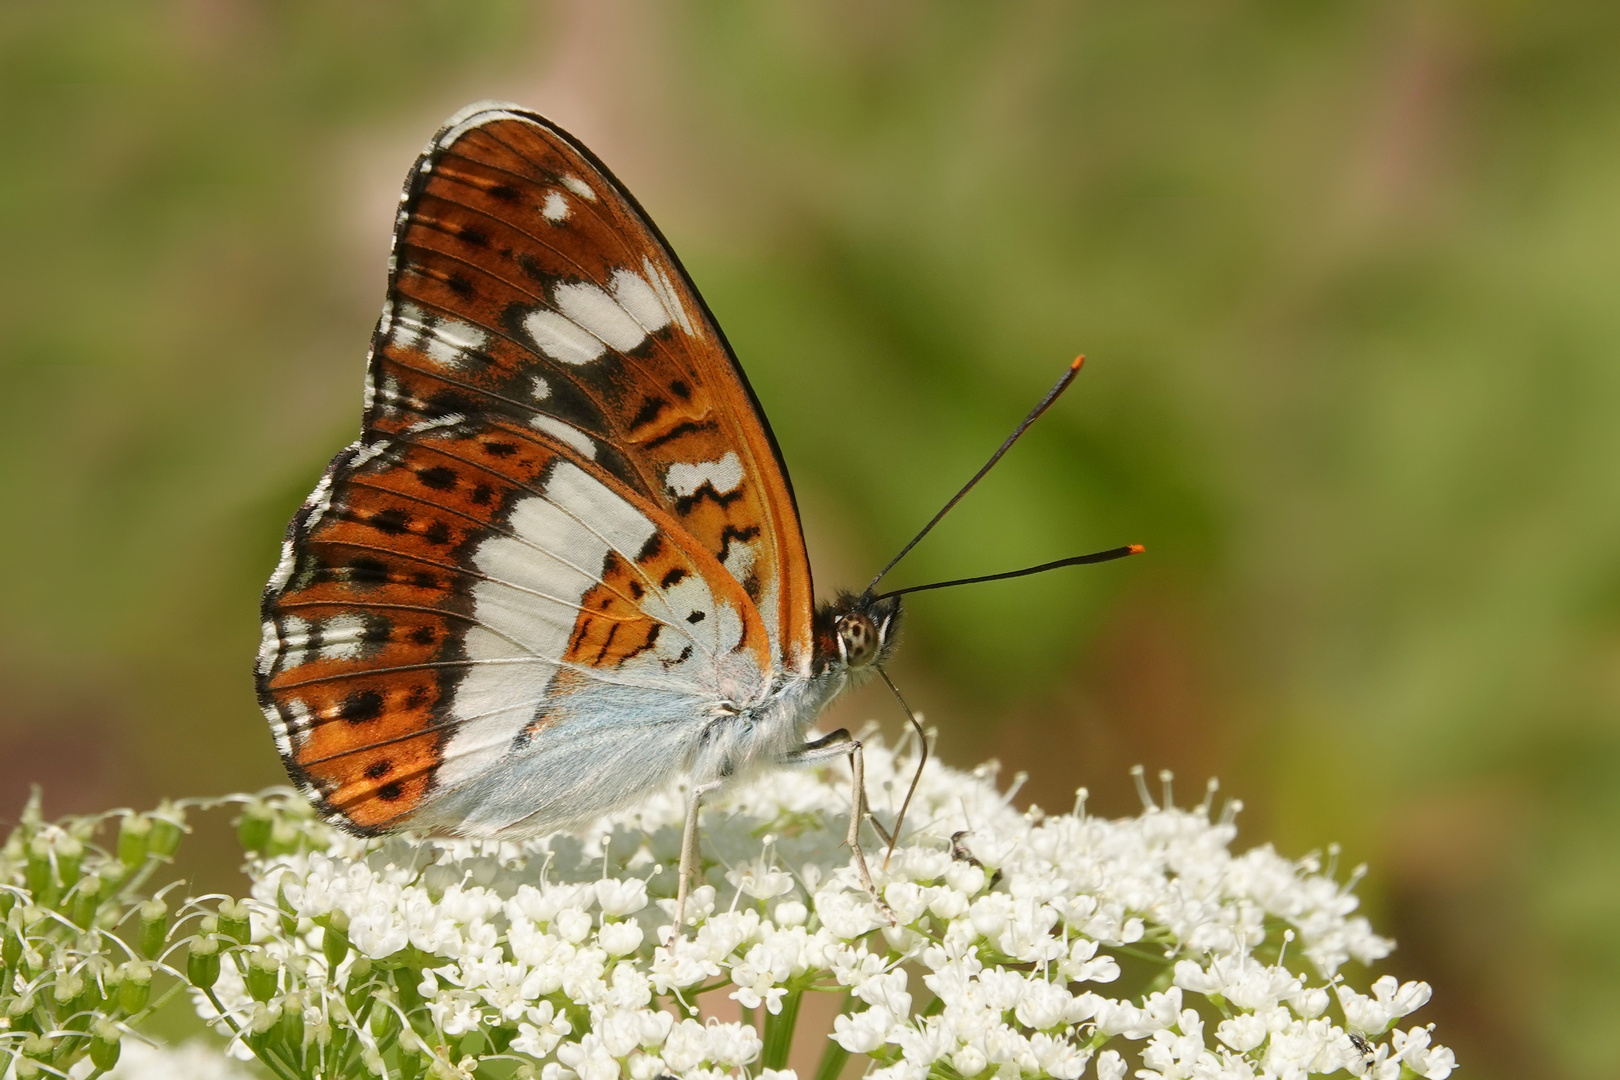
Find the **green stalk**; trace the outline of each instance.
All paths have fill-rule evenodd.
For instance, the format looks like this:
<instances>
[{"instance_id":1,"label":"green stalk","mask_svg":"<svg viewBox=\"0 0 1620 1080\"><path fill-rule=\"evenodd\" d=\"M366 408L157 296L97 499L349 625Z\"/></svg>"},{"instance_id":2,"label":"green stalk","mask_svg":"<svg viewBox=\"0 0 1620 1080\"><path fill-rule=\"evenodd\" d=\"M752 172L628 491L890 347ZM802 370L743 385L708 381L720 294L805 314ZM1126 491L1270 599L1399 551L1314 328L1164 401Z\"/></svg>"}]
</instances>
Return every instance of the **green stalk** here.
<instances>
[{"instance_id":1,"label":"green stalk","mask_svg":"<svg viewBox=\"0 0 1620 1080\"><path fill-rule=\"evenodd\" d=\"M229 1015L211 987L203 990L203 992L222 1020L238 1038L251 1047L242 1036L241 1029ZM260 1054L256 1049L254 1054L273 1072L282 1080L298 1080L298 1072L289 1072L285 1065L272 1059L268 1054Z\"/></svg>"},{"instance_id":2,"label":"green stalk","mask_svg":"<svg viewBox=\"0 0 1620 1080\"><path fill-rule=\"evenodd\" d=\"M792 989L782 998L780 1013L766 1012L763 1040L762 1068L778 1070L786 1067L796 1026L797 1016L803 995L803 989Z\"/></svg>"},{"instance_id":3,"label":"green stalk","mask_svg":"<svg viewBox=\"0 0 1620 1080\"><path fill-rule=\"evenodd\" d=\"M848 1061L850 1053L839 1044L829 1037L813 1080L837 1080ZM852 993L847 992L842 1006L839 1011L839 1015L847 1014L854 999Z\"/></svg>"}]
</instances>

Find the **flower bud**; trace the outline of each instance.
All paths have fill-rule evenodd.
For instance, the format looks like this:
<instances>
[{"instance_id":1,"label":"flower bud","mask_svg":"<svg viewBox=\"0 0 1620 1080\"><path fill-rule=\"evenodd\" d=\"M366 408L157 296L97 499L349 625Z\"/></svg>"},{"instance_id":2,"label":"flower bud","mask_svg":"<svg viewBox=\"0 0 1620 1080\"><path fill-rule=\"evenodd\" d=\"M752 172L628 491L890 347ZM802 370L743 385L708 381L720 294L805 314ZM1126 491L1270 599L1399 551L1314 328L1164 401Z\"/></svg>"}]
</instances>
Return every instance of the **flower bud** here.
<instances>
[{"instance_id":1,"label":"flower bud","mask_svg":"<svg viewBox=\"0 0 1620 1080\"><path fill-rule=\"evenodd\" d=\"M273 1031L280 1018L280 1011L277 1007L262 1003L256 1003L244 1027L244 1040L256 1053L263 1052L271 1040Z\"/></svg>"},{"instance_id":2,"label":"flower bud","mask_svg":"<svg viewBox=\"0 0 1620 1080\"><path fill-rule=\"evenodd\" d=\"M238 840L245 851L254 854L263 854L269 845L272 831L276 819L270 808L263 803L256 800L246 805L237 823Z\"/></svg>"},{"instance_id":3,"label":"flower bud","mask_svg":"<svg viewBox=\"0 0 1620 1080\"><path fill-rule=\"evenodd\" d=\"M118 989L117 994L118 1007L128 1014L136 1014L143 1010L149 1001L152 973L150 966L138 961L130 961L120 967L117 974Z\"/></svg>"},{"instance_id":4,"label":"flower bud","mask_svg":"<svg viewBox=\"0 0 1620 1080\"><path fill-rule=\"evenodd\" d=\"M160 954L167 939L167 906L162 900L154 898L142 904L139 910L139 919L138 942L141 952L146 956L155 958Z\"/></svg>"},{"instance_id":5,"label":"flower bud","mask_svg":"<svg viewBox=\"0 0 1620 1080\"><path fill-rule=\"evenodd\" d=\"M99 904L99 895L102 889L102 881L98 874L91 873L82 878L77 885L71 901L69 914L72 922L82 928L88 928L93 924Z\"/></svg>"},{"instance_id":6,"label":"flower bud","mask_svg":"<svg viewBox=\"0 0 1620 1080\"><path fill-rule=\"evenodd\" d=\"M246 980L250 995L255 1001L268 1002L277 992L279 979L280 961L269 953L259 950L251 954L248 959Z\"/></svg>"},{"instance_id":7,"label":"flower bud","mask_svg":"<svg viewBox=\"0 0 1620 1080\"><path fill-rule=\"evenodd\" d=\"M379 1043L385 1042L399 1030L400 1025L399 1014L388 1000L380 998L373 1005L369 1018L370 1031Z\"/></svg>"},{"instance_id":8,"label":"flower bud","mask_svg":"<svg viewBox=\"0 0 1620 1080\"><path fill-rule=\"evenodd\" d=\"M112 1068L118 1061L121 1048L120 1043L122 1032L117 1025L105 1019L98 1019L91 1026L92 1037L89 1054L92 1062L98 1070L104 1071Z\"/></svg>"},{"instance_id":9,"label":"flower bud","mask_svg":"<svg viewBox=\"0 0 1620 1080\"><path fill-rule=\"evenodd\" d=\"M79 879L84 849L83 843L70 834L60 837L55 845L55 849L58 880L64 889L72 886Z\"/></svg>"},{"instance_id":10,"label":"flower bud","mask_svg":"<svg viewBox=\"0 0 1620 1080\"><path fill-rule=\"evenodd\" d=\"M77 974L64 970L58 970L52 989L52 995L59 1008L59 1012L65 1007L69 1005L82 994L85 988L85 983L82 977Z\"/></svg>"},{"instance_id":11,"label":"flower bud","mask_svg":"<svg viewBox=\"0 0 1620 1080\"><path fill-rule=\"evenodd\" d=\"M302 1047L304 1039L304 1000L301 994L293 993L285 996L281 1003L281 1017L277 1026L279 1036L287 1045L295 1050Z\"/></svg>"},{"instance_id":12,"label":"flower bud","mask_svg":"<svg viewBox=\"0 0 1620 1080\"><path fill-rule=\"evenodd\" d=\"M273 856L298 851L301 833L293 823L284 819L279 819L274 822L271 831L266 853Z\"/></svg>"},{"instance_id":13,"label":"flower bud","mask_svg":"<svg viewBox=\"0 0 1620 1080\"><path fill-rule=\"evenodd\" d=\"M179 846L184 830L184 813L165 801L151 816L151 826L148 839L148 849L151 854L165 858L173 856Z\"/></svg>"},{"instance_id":14,"label":"flower bud","mask_svg":"<svg viewBox=\"0 0 1620 1080\"><path fill-rule=\"evenodd\" d=\"M296 910L286 896L284 885L277 890L277 907L280 913L280 920L283 933L289 938L297 934L298 918Z\"/></svg>"},{"instance_id":15,"label":"flower bud","mask_svg":"<svg viewBox=\"0 0 1620 1080\"><path fill-rule=\"evenodd\" d=\"M251 936L249 910L245 902L229 899L220 902L218 908L218 924L220 932L231 938L240 944L248 943Z\"/></svg>"},{"instance_id":16,"label":"flower bud","mask_svg":"<svg viewBox=\"0 0 1620 1080\"><path fill-rule=\"evenodd\" d=\"M128 814L121 820L117 845L117 856L121 864L132 869L143 863L147 857L152 826L152 820L143 814Z\"/></svg>"},{"instance_id":17,"label":"flower bud","mask_svg":"<svg viewBox=\"0 0 1620 1080\"><path fill-rule=\"evenodd\" d=\"M0 934L0 965L7 969L12 969L16 967L22 955L24 945L20 932L20 927L14 928L8 925Z\"/></svg>"},{"instance_id":18,"label":"flower bud","mask_svg":"<svg viewBox=\"0 0 1620 1080\"><path fill-rule=\"evenodd\" d=\"M328 916L322 939L322 950L330 969L335 969L342 961L347 954L349 944L346 933L350 921L342 911L334 911Z\"/></svg>"},{"instance_id":19,"label":"flower bud","mask_svg":"<svg viewBox=\"0 0 1620 1080\"><path fill-rule=\"evenodd\" d=\"M211 989L219 977L220 968L219 944L216 939L198 936L192 938L188 945L187 968L187 976L192 985L203 990Z\"/></svg>"},{"instance_id":20,"label":"flower bud","mask_svg":"<svg viewBox=\"0 0 1620 1080\"><path fill-rule=\"evenodd\" d=\"M48 839L41 835L33 838L29 843L24 875L25 884L36 902L48 902L47 897L53 884L50 861L51 847Z\"/></svg>"}]
</instances>

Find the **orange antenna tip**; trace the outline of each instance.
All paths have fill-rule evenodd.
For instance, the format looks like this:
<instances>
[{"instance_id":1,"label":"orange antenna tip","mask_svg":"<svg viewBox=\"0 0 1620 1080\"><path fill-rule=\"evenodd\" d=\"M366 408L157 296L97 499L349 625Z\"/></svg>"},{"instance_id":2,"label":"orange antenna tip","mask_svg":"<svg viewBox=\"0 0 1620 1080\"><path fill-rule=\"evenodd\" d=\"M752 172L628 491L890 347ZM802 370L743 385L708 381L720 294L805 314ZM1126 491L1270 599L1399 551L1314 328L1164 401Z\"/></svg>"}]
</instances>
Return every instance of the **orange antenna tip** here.
<instances>
[{"instance_id":1,"label":"orange antenna tip","mask_svg":"<svg viewBox=\"0 0 1620 1080\"><path fill-rule=\"evenodd\" d=\"M1070 369L1072 371L1078 371L1083 364L1085 360L1084 355L1079 355L1072 363Z\"/></svg>"},{"instance_id":2,"label":"orange antenna tip","mask_svg":"<svg viewBox=\"0 0 1620 1080\"><path fill-rule=\"evenodd\" d=\"M1145 552L1145 546L1140 544L1132 544L1128 546L1128 553L1133 555Z\"/></svg>"}]
</instances>

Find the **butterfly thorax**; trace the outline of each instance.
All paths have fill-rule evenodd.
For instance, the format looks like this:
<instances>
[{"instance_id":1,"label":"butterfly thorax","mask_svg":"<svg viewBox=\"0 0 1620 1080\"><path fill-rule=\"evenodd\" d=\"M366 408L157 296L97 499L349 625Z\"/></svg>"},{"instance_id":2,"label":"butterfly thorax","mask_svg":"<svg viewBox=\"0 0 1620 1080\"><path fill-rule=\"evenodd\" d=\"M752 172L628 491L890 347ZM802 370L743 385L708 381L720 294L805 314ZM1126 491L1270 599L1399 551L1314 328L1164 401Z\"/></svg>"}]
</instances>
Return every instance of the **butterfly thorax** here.
<instances>
[{"instance_id":1,"label":"butterfly thorax","mask_svg":"<svg viewBox=\"0 0 1620 1080\"><path fill-rule=\"evenodd\" d=\"M874 671L890 655L897 641L900 607L898 598L875 598L868 594L845 593L819 606L813 617L814 647L810 676L785 672L761 701L749 704L735 703L709 721L693 749L686 771L694 783L732 782L790 761L825 708L843 691Z\"/></svg>"}]
</instances>

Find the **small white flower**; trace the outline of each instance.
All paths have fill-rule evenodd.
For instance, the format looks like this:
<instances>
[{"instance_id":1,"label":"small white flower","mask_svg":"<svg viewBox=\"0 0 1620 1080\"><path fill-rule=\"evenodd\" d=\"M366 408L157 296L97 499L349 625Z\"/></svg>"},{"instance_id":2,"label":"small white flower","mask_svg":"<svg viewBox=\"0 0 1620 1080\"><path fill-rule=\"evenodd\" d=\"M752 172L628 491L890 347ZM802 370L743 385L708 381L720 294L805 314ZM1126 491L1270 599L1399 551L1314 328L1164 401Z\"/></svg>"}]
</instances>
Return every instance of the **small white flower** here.
<instances>
[{"instance_id":1,"label":"small white flower","mask_svg":"<svg viewBox=\"0 0 1620 1080\"><path fill-rule=\"evenodd\" d=\"M1221 1021L1217 1028L1217 1037L1228 1046L1235 1050L1245 1053L1254 1049L1262 1044L1268 1036L1268 1027L1265 1019L1253 1014L1242 1014Z\"/></svg>"},{"instance_id":2,"label":"small white flower","mask_svg":"<svg viewBox=\"0 0 1620 1080\"><path fill-rule=\"evenodd\" d=\"M1396 1058L1416 1073L1428 1080L1445 1080L1455 1068L1454 1053L1446 1047L1430 1044L1430 1030L1422 1027L1415 1027L1406 1032L1396 1031L1391 1034L1391 1042Z\"/></svg>"},{"instance_id":3,"label":"small white flower","mask_svg":"<svg viewBox=\"0 0 1620 1080\"><path fill-rule=\"evenodd\" d=\"M951 1063L953 1068L964 1077L975 1077L985 1070L989 1060L980 1048L972 1044L962 1046L951 1055Z\"/></svg>"},{"instance_id":4,"label":"small white flower","mask_svg":"<svg viewBox=\"0 0 1620 1080\"><path fill-rule=\"evenodd\" d=\"M602 947L610 956L619 957L635 952L641 945L645 937L644 933L636 920L631 919L624 922L604 924L598 934L598 940Z\"/></svg>"},{"instance_id":5,"label":"small white flower","mask_svg":"<svg viewBox=\"0 0 1620 1080\"><path fill-rule=\"evenodd\" d=\"M685 1074L695 1069L709 1057L709 1044L708 1031L704 1025L693 1019L686 1019L673 1026L663 1044L661 1055L667 1067L677 1074Z\"/></svg>"},{"instance_id":6,"label":"small white flower","mask_svg":"<svg viewBox=\"0 0 1620 1080\"><path fill-rule=\"evenodd\" d=\"M735 1068L748 1064L757 1058L763 1047L762 1041L754 1027L740 1023L713 1024L709 1030L709 1057L717 1064Z\"/></svg>"},{"instance_id":7,"label":"small white flower","mask_svg":"<svg viewBox=\"0 0 1620 1080\"><path fill-rule=\"evenodd\" d=\"M631 878L626 880L604 879L596 882L594 888L595 898L603 914L613 917L621 917L637 913L648 905L648 896L645 883L639 879Z\"/></svg>"},{"instance_id":8,"label":"small white flower","mask_svg":"<svg viewBox=\"0 0 1620 1080\"><path fill-rule=\"evenodd\" d=\"M852 1053L867 1053L884 1044L895 1019L884 1007L875 1005L861 1012L851 1015L840 1015L835 1018L833 1039L846 1050Z\"/></svg>"},{"instance_id":9,"label":"small white flower","mask_svg":"<svg viewBox=\"0 0 1620 1080\"><path fill-rule=\"evenodd\" d=\"M560 937L571 944L582 942L590 934L593 924L593 920L589 913L577 908L566 908L557 912L552 921L553 926Z\"/></svg>"},{"instance_id":10,"label":"small white flower","mask_svg":"<svg viewBox=\"0 0 1620 1080\"><path fill-rule=\"evenodd\" d=\"M1024 1026L1038 1030L1053 1028L1064 1022L1073 998L1062 986L1036 978L1028 980L1015 1008L1016 1017Z\"/></svg>"},{"instance_id":11,"label":"small white flower","mask_svg":"<svg viewBox=\"0 0 1620 1080\"><path fill-rule=\"evenodd\" d=\"M772 919L778 927L796 927L804 925L808 918L808 909L801 901L790 899L779 902L772 911ZM785 1070L782 1074L791 1073L791 1070ZM773 1070L766 1070L767 1074Z\"/></svg>"},{"instance_id":12,"label":"small white flower","mask_svg":"<svg viewBox=\"0 0 1620 1080\"><path fill-rule=\"evenodd\" d=\"M1099 1055L1097 1061L1097 1072L1098 1080L1123 1080L1127 1070L1127 1066L1122 1056L1114 1050L1106 1050Z\"/></svg>"}]
</instances>

